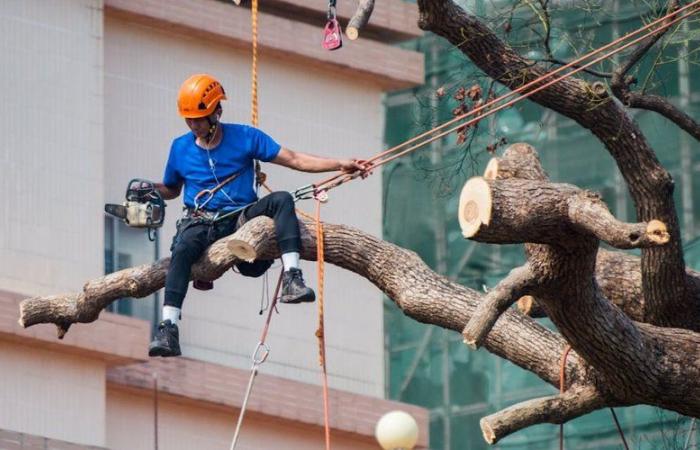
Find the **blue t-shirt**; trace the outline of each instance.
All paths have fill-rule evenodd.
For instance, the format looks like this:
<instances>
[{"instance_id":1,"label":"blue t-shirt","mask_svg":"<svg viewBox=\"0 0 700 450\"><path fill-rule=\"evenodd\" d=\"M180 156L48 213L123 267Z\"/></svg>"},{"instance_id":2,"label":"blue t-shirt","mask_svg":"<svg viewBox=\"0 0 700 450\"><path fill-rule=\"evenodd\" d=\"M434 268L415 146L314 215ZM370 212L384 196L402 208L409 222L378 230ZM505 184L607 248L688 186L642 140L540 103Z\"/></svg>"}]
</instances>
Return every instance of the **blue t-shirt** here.
<instances>
[{"instance_id":1,"label":"blue t-shirt","mask_svg":"<svg viewBox=\"0 0 700 450\"><path fill-rule=\"evenodd\" d=\"M267 162L273 160L279 153L281 146L265 133L253 127L237 124L221 124L223 133L222 142L215 148L208 151L197 145L195 135L191 132L177 138L172 143L162 183L169 187L175 187L184 182L184 204L189 207L195 207L194 198L202 190L211 189L234 173L241 173L238 177L224 186L204 207L208 210L233 210L256 201L254 163L255 159ZM203 195L200 204L208 197Z\"/></svg>"}]
</instances>

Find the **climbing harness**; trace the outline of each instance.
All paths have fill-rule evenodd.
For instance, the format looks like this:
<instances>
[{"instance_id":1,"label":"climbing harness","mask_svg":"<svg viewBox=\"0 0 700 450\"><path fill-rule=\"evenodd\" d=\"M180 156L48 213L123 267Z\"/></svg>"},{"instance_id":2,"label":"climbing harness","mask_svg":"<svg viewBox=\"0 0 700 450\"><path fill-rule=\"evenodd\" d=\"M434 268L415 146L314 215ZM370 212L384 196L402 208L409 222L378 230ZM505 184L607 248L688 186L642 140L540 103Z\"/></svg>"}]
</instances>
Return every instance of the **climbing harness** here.
<instances>
[{"instance_id":1,"label":"climbing harness","mask_svg":"<svg viewBox=\"0 0 700 450\"><path fill-rule=\"evenodd\" d=\"M651 36L698 12L698 7L700 0L696 0L691 3L611 42L584 55L521 86L483 104L423 133L380 153L365 161L371 168L375 168L414 151L436 140L446 136L460 129L468 128L484 118L527 98L536 93L614 55ZM293 193L296 200L312 198L315 191L323 190L327 191L359 177L363 174L359 171L351 174L341 172L319 182L299 188ZM585 60L639 34L640 36L588 62L580 64ZM551 77L567 69L573 70L555 78ZM519 94L519 96L505 103L497 104ZM476 116L467 121L462 121L472 116ZM443 131L451 125L455 126Z\"/></svg>"},{"instance_id":2,"label":"climbing harness","mask_svg":"<svg viewBox=\"0 0 700 450\"><path fill-rule=\"evenodd\" d=\"M264 363L269 355L270 349L265 343L269 329L272 315L277 302L282 282L283 268L279 276L276 287L265 324L262 331L260 339L251 357L252 363L250 376L239 415L234 436L231 443L230 450L234 450L238 441L243 420L256 375L257 375L259 366Z\"/></svg>"},{"instance_id":3,"label":"climbing harness","mask_svg":"<svg viewBox=\"0 0 700 450\"><path fill-rule=\"evenodd\" d=\"M155 188L155 184L151 181L137 178L132 180L128 183L125 196L126 201L120 205L118 204L105 204L104 209L106 213L122 219L125 224L131 227L138 228L146 228L148 237L150 241L155 241L155 230L163 225L165 214L165 203L159 191Z\"/></svg>"},{"instance_id":4,"label":"climbing harness","mask_svg":"<svg viewBox=\"0 0 700 450\"><path fill-rule=\"evenodd\" d=\"M331 51L339 49L342 47L342 30L337 19L336 6L336 0L329 0L327 15L327 21L324 28L322 45L324 49Z\"/></svg>"},{"instance_id":5,"label":"climbing harness","mask_svg":"<svg viewBox=\"0 0 700 450\"><path fill-rule=\"evenodd\" d=\"M566 391L566 384L565 380L566 370L566 362L568 355L572 349L571 345L567 345L564 350L560 363L560 395ZM614 410L611 406L610 409L614 423L619 434L625 450L629 450L629 447L622 429ZM559 442L559 449L564 450L564 423L560 423Z\"/></svg>"}]
</instances>

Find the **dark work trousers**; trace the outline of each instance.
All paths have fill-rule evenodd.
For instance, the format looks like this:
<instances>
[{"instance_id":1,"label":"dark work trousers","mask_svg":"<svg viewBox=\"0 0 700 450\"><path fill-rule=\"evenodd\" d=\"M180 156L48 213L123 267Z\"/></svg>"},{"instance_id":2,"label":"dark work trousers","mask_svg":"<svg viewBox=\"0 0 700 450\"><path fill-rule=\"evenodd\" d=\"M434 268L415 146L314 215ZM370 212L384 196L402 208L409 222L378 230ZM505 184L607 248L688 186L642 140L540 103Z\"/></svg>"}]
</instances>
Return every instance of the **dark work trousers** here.
<instances>
[{"instance_id":1,"label":"dark work trousers","mask_svg":"<svg viewBox=\"0 0 700 450\"><path fill-rule=\"evenodd\" d=\"M166 277L164 305L181 308L187 291L190 278L192 265L199 259L207 248L217 240L235 232L239 224L259 216L266 216L274 219L277 240L281 253L299 252L301 247L301 240L298 220L295 213L293 197L287 192L274 192L247 207L243 212L245 220L239 221L238 214L215 223L198 219L183 218L178 223L178 230L173 240L171 248L171 260Z\"/></svg>"}]
</instances>

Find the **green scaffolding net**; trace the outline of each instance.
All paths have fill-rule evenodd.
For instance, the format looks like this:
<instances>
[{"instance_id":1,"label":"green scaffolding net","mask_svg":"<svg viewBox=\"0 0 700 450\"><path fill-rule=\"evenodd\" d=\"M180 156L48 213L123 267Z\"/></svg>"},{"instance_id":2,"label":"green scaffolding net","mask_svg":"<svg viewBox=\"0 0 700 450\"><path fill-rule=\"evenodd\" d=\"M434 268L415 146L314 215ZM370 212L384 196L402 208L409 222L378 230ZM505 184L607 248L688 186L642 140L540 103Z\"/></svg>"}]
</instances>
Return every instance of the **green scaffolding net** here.
<instances>
[{"instance_id":1,"label":"green scaffolding net","mask_svg":"<svg viewBox=\"0 0 700 450\"><path fill-rule=\"evenodd\" d=\"M535 147L551 180L569 183L599 192L619 219L635 220L635 208L612 158L590 132L567 119L526 100L517 105L479 123L478 129L459 145L456 133L418 152L387 165L383 171L383 238L417 252L429 266L463 285L479 290L491 288L511 269L525 261L521 245L494 246L464 240L457 221L457 205L461 187L469 177L481 174L491 155L486 149L504 137L508 143L527 142ZM471 351L462 344L460 334L419 323L406 317L389 299L385 304L386 353L388 362L386 389L387 397L423 406L430 410L430 444L432 450L509 449L559 449L558 425L533 426L490 446L483 441L478 419L515 403L556 392L555 388L522 369L483 350ZM386 96L385 145L394 146L450 118L458 103L451 95L458 88L478 84L486 91L488 81L459 53L432 35L407 45L426 54L426 86ZM700 245L692 239L700 233L700 156L696 141L670 122L651 112L633 111L634 117L676 183L675 197L682 227L688 265L700 266ZM638 406L616 410L632 449L684 448L691 419L652 407ZM669 51L677 58L655 68L656 89L694 117L700 117L700 78L696 66L676 56L695 41L679 39ZM607 408L569 422L565 425L566 449L615 449L624 448ZM569 44L582 29L599 28L589 45L602 45L617 35L640 26L637 1L603 21L592 21L586 12L575 8L560 25L560 37L567 35ZM562 51L562 58L576 56L574 45ZM688 448L695 448L700 438L692 436ZM443 97L435 94L442 86L447 92Z\"/></svg>"}]
</instances>

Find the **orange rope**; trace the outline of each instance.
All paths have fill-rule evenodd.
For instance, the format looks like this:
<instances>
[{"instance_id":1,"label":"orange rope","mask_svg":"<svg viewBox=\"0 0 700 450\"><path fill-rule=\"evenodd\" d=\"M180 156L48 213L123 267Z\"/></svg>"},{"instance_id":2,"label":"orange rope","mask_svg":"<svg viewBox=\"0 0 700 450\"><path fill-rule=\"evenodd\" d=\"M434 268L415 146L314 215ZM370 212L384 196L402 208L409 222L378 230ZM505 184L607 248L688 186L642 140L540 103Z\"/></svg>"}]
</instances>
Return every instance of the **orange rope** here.
<instances>
[{"instance_id":1,"label":"orange rope","mask_svg":"<svg viewBox=\"0 0 700 450\"><path fill-rule=\"evenodd\" d=\"M328 381L326 363L325 332L324 329L324 238L323 225L320 219L321 201L317 199L316 213L315 222L316 220L317 257L318 295L318 328L316 332L316 336L319 342L319 363L322 368L323 376L323 392L326 450L330 450L329 404L328 387Z\"/></svg>"}]
</instances>

